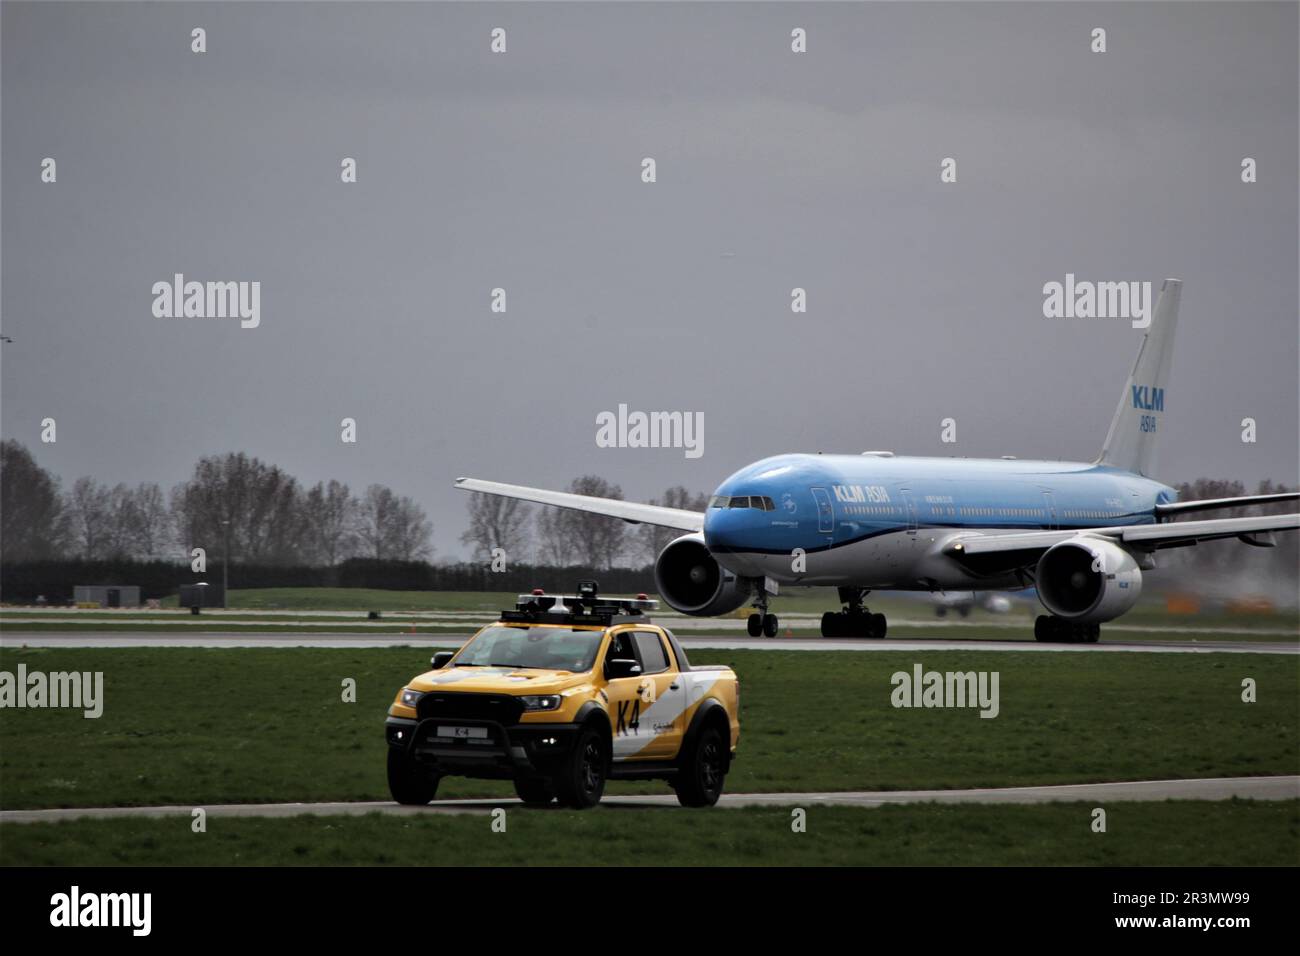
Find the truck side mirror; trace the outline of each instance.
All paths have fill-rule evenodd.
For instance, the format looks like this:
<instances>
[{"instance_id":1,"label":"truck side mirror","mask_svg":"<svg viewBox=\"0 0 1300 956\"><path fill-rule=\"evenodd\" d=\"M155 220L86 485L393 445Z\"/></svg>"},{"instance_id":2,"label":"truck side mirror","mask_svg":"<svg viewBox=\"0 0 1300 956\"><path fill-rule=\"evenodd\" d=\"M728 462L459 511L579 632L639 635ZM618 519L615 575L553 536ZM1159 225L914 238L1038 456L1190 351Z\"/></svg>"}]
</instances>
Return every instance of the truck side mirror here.
<instances>
[{"instance_id":1,"label":"truck side mirror","mask_svg":"<svg viewBox=\"0 0 1300 956\"><path fill-rule=\"evenodd\" d=\"M606 678L611 679L639 676L642 672L642 666L634 659L615 658L607 660L605 667Z\"/></svg>"},{"instance_id":2,"label":"truck side mirror","mask_svg":"<svg viewBox=\"0 0 1300 956\"><path fill-rule=\"evenodd\" d=\"M431 659L431 667L436 670L444 668L454 655L454 651L440 651L435 653Z\"/></svg>"}]
</instances>

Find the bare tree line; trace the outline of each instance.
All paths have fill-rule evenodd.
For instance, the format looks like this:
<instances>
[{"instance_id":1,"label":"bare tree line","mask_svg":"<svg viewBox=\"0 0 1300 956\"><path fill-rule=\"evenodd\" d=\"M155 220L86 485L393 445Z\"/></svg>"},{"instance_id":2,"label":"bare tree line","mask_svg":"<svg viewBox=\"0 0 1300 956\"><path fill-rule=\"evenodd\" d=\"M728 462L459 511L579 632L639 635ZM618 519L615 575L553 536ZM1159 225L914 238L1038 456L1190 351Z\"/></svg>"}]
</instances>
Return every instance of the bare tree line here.
<instances>
[{"instance_id":1,"label":"bare tree line","mask_svg":"<svg viewBox=\"0 0 1300 956\"><path fill-rule=\"evenodd\" d=\"M382 485L372 484L355 496L346 484L331 480L306 488L280 468L239 452L203 458L198 461L190 478L165 493L157 483L105 485L89 477L78 478L65 494L57 478L39 466L25 447L16 441L0 442L0 547L6 560L76 557L88 560L165 557L203 547L210 557L227 554L244 563L334 565L352 556L411 561L432 557L432 526L420 505Z\"/></svg>"},{"instance_id":2,"label":"bare tree line","mask_svg":"<svg viewBox=\"0 0 1300 956\"><path fill-rule=\"evenodd\" d=\"M1159 552L1161 566L1183 569L1209 577L1238 580L1256 578L1262 586L1270 576L1281 574L1292 576L1300 565L1300 534L1286 533L1273 536L1274 548L1248 548L1235 539L1205 542L1194 547L1169 549ZM1259 483L1254 492L1249 492L1241 481L1203 479L1176 485L1180 501L1205 500L1256 494L1262 495L1294 491L1292 487L1266 480ZM1295 507L1294 501L1275 504L1230 508L1204 513L1191 513L1176 520L1192 520L1292 513Z\"/></svg>"},{"instance_id":3,"label":"bare tree line","mask_svg":"<svg viewBox=\"0 0 1300 956\"><path fill-rule=\"evenodd\" d=\"M0 442L0 547L6 560L76 557L88 559L165 557L203 546L211 558L229 552L235 560L250 563L332 566L353 557L419 561L432 557L432 526L418 503L375 483L356 496L346 484L331 479L306 488L278 467L238 452L199 459L190 478L166 493L155 483L105 485L83 476L64 494L57 477L39 467L25 447L13 440ZM491 561L497 548L510 563L607 568L650 564L679 531L482 494L471 494L467 501L469 527L460 537L476 561ZM1241 549L1236 541L1162 552L1162 565L1215 574L1266 574L1277 569L1294 570L1299 560L1297 535L1278 535L1276 549ZM1242 482L1200 479L1176 486L1182 501L1246 495ZM566 490L578 494L624 500L622 488L594 474L575 477ZM648 503L693 511L704 511L708 496L676 485ZM1287 511L1287 505L1228 509L1214 515L1224 517ZM1254 493L1265 494L1293 490L1282 484L1263 480Z\"/></svg>"}]
</instances>

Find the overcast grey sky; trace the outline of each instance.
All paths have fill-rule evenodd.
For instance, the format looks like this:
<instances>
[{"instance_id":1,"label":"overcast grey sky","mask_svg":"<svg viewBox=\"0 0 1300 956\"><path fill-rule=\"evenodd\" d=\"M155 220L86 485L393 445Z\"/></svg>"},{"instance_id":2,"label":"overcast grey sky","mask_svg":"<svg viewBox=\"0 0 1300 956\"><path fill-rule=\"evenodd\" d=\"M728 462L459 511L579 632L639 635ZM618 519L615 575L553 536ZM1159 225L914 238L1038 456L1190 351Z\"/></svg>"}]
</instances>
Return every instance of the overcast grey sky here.
<instances>
[{"instance_id":1,"label":"overcast grey sky","mask_svg":"<svg viewBox=\"0 0 1300 956\"><path fill-rule=\"evenodd\" d=\"M1262 4L91 4L2 4L2 208L3 429L64 480L178 482L201 455L240 449L282 466L303 481L384 482L427 508L439 556L460 555L466 499L450 485L458 474L557 488L595 471L643 501L677 482L705 492L750 460L786 450L1094 458L1142 334L1123 320L1045 320L1042 285L1071 273L1090 280L1185 280L1158 477L1297 481L1297 5ZM153 317L151 286L178 271L195 280L260 280L262 323ZM704 453L596 447L596 414L619 407L704 413ZM489 29L507 28L508 53L489 52ZM790 313L792 287L808 289L809 313ZM808 53L790 53L790 29L808 29ZM359 182L340 183L342 157L358 159ZM940 442L940 419L957 418L958 444ZM1240 442L1243 417L1258 419L1259 443ZM42 418L58 420L58 443L40 444ZM1089 31L1106 27L1108 52L1089 52ZM507 289L507 314L489 312L489 291ZM358 444L339 441L344 416L358 420ZM942 158L957 159L958 182L939 183ZM1239 181L1244 156L1258 160L1259 182ZM207 53L189 52L194 26L207 28ZM639 181L644 156L657 159L658 183ZM57 160L58 183L40 182L45 156Z\"/></svg>"}]
</instances>

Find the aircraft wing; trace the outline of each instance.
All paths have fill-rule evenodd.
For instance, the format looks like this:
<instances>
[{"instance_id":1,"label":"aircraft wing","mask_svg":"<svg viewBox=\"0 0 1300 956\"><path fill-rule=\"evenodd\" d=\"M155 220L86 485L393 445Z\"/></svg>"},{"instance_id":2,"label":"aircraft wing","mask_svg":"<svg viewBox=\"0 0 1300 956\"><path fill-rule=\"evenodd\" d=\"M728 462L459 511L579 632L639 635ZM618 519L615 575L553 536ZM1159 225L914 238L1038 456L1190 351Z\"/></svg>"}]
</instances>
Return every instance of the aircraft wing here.
<instances>
[{"instance_id":1,"label":"aircraft wing","mask_svg":"<svg viewBox=\"0 0 1300 956\"><path fill-rule=\"evenodd\" d=\"M1040 552L1058 543L1080 535L1109 538L1145 550L1186 545L1214 539L1249 536L1268 532L1300 529L1300 514L1185 521L1166 523L1049 531L1001 531L960 535L950 540L943 550L954 557L971 556L1013 552Z\"/></svg>"},{"instance_id":2,"label":"aircraft wing","mask_svg":"<svg viewBox=\"0 0 1300 956\"><path fill-rule=\"evenodd\" d=\"M1229 498L1205 499L1155 505L1155 511L1158 516L1174 515L1198 511L1271 504L1300 499L1300 492L1285 492L1271 494L1244 496Z\"/></svg>"},{"instance_id":3,"label":"aircraft wing","mask_svg":"<svg viewBox=\"0 0 1300 956\"><path fill-rule=\"evenodd\" d=\"M455 480L455 487L468 491L495 495L617 518L632 523L642 523L671 528L688 532L702 531L704 520L704 513L654 505L561 492L471 478L462 477Z\"/></svg>"}]
</instances>

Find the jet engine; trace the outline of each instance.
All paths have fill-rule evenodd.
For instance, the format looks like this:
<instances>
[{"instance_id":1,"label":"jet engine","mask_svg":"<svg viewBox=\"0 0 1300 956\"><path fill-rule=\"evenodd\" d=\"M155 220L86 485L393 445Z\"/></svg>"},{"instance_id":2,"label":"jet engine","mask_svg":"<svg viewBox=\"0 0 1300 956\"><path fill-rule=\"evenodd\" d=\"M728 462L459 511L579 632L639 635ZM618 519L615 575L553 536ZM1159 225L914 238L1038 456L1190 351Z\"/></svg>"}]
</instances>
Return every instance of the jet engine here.
<instances>
[{"instance_id":1,"label":"jet engine","mask_svg":"<svg viewBox=\"0 0 1300 956\"><path fill-rule=\"evenodd\" d=\"M1037 566L1036 580L1038 596L1046 609L1059 618L1078 623L1100 623L1116 618L1132 608L1141 594L1142 584L1141 570L1131 554L1112 542L1088 536L1080 536L1054 545L1041 556Z\"/></svg>"},{"instance_id":2,"label":"jet engine","mask_svg":"<svg viewBox=\"0 0 1300 956\"><path fill-rule=\"evenodd\" d=\"M748 579L738 577L721 566L710 553L700 533L683 535L669 543L658 556L655 566L655 578L659 596L676 611L693 616L716 616L735 610L750 600L752 589Z\"/></svg>"}]
</instances>

